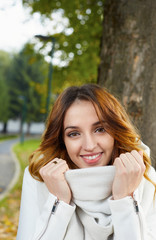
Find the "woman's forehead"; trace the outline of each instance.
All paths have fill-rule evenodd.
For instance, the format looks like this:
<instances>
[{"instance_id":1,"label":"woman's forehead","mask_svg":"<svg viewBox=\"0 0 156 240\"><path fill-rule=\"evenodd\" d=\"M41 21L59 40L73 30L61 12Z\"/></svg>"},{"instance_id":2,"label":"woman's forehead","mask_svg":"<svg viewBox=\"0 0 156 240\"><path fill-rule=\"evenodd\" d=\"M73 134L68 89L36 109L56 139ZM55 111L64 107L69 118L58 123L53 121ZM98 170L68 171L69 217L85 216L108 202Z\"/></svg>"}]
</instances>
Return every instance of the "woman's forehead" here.
<instances>
[{"instance_id":1,"label":"woman's forehead","mask_svg":"<svg viewBox=\"0 0 156 240\"><path fill-rule=\"evenodd\" d=\"M94 122L100 121L94 106L90 101L78 100L77 100L70 106L65 115L64 122L65 125L71 123L79 123L88 122L88 123L93 121Z\"/></svg>"}]
</instances>

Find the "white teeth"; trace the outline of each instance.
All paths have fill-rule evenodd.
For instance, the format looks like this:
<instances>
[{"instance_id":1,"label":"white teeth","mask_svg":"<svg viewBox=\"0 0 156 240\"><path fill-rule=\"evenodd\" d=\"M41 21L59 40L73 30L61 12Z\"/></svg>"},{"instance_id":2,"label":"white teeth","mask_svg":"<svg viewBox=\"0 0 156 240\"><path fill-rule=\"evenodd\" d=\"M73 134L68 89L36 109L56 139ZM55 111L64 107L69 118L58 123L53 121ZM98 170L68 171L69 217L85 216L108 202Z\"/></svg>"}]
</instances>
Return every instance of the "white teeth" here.
<instances>
[{"instance_id":1,"label":"white teeth","mask_svg":"<svg viewBox=\"0 0 156 240\"><path fill-rule=\"evenodd\" d=\"M84 156L84 158L91 160L96 158L101 154L96 154L98 155L88 156Z\"/></svg>"}]
</instances>

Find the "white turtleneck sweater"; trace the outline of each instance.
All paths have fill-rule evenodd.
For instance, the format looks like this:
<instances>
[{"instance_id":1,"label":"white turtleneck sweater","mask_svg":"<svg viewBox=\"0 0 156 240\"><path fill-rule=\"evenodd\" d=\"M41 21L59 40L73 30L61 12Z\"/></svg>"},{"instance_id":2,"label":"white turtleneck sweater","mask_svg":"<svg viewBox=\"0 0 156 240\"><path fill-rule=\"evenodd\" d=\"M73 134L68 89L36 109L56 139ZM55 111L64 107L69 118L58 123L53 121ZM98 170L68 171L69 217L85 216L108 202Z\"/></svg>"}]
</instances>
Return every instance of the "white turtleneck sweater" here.
<instances>
[{"instance_id":1,"label":"white turtleneck sweater","mask_svg":"<svg viewBox=\"0 0 156 240\"><path fill-rule=\"evenodd\" d=\"M66 204L62 201L56 203L57 198L49 192L45 184L32 178L27 167L24 176L22 194L20 216L17 240L156 240L156 202L153 201L154 193L154 186L144 178L135 193L135 198L137 201L139 212L136 211L133 197L128 197L118 200L111 200L111 192L115 171L115 166L105 166L103 167L96 167L72 170L67 171L65 175L67 181L71 189L73 197L71 205ZM149 177L156 182L156 175L155 171L152 167L150 170ZM55 211L52 206L56 205Z\"/></svg>"}]
</instances>

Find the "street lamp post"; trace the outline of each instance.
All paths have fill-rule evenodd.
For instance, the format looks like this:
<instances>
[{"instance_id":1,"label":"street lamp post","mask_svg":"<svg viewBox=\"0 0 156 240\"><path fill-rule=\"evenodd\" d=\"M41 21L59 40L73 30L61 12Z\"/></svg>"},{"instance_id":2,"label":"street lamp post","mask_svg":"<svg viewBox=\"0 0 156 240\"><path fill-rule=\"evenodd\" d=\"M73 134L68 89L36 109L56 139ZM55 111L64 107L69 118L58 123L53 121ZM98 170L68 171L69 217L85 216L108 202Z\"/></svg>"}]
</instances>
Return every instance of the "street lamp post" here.
<instances>
[{"instance_id":1,"label":"street lamp post","mask_svg":"<svg viewBox=\"0 0 156 240\"><path fill-rule=\"evenodd\" d=\"M54 52L55 44L55 38L51 36L35 35L35 37L41 39L39 40L47 41L51 41L52 43L51 56L51 60L49 66L49 73L48 78L47 91L46 106L46 119L47 117L49 112L49 108L51 96L52 88L52 82L53 66L52 61Z\"/></svg>"},{"instance_id":2,"label":"street lamp post","mask_svg":"<svg viewBox=\"0 0 156 240\"><path fill-rule=\"evenodd\" d=\"M26 97L24 96L19 96L19 99L22 100L22 109L21 124L21 128L20 139L20 143L23 144L24 142L24 124L26 117Z\"/></svg>"}]
</instances>

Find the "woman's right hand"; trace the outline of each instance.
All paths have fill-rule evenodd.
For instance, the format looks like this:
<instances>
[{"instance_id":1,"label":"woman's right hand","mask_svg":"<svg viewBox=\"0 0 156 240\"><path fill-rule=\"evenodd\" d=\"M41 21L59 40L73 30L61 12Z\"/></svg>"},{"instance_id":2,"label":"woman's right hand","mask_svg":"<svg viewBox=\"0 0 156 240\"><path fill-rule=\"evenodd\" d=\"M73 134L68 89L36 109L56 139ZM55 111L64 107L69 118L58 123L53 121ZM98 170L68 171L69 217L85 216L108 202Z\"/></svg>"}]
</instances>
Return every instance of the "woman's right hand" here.
<instances>
[{"instance_id":1,"label":"woman's right hand","mask_svg":"<svg viewBox=\"0 0 156 240\"><path fill-rule=\"evenodd\" d=\"M55 158L39 170L39 172L47 187L50 193L51 193L57 197L58 199L63 201L69 204L71 200L71 191L67 182L65 178L64 174L69 168L65 160L59 159L60 158Z\"/></svg>"}]
</instances>

